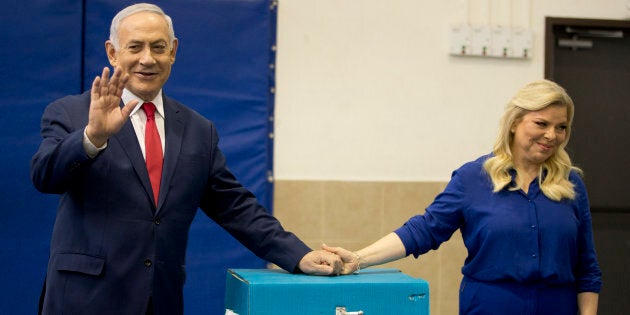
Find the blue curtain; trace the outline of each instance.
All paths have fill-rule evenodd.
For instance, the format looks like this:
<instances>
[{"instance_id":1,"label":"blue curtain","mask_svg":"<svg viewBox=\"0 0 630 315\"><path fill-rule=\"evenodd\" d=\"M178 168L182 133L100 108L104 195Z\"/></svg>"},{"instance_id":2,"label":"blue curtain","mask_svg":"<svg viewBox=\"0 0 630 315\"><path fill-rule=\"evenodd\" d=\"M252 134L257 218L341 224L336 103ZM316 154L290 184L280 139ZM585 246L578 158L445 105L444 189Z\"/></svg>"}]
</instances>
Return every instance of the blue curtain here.
<instances>
[{"instance_id":1,"label":"blue curtain","mask_svg":"<svg viewBox=\"0 0 630 315\"><path fill-rule=\"evenodd\" d=\"M7 314L35 314L48 259L48 249L58 196L41 194L34 189L29 178L29 162L40 141L39 126L41 115L46 105L57 98L70 94L78 94L89 88L93 79L108 63L103 44L109 35L109 25L116 12L134 2L105 0L32 0L27 2L15 0L4 4L0 13L1 39L5 46L0 52L0 168L1 175L0 184L0 269L3 273L3 280L0 284L0 309ZM173 19L179 49L171 77L163 92L191 107L216 123L221 139L220 145L228 160L228 165L244 185L249 188L271 212L273 185L268 179L272 175L273 147L272 137L274 97L271 91L275 81L272 65L275 58L276 8L269 0L184 0L180 1L156 1ZM187 281L185 287L185 314L223 314L226 268L264 268L265 262L256 257L200 212L191 227L187 261Z\"/></svg>"}]
</instances>

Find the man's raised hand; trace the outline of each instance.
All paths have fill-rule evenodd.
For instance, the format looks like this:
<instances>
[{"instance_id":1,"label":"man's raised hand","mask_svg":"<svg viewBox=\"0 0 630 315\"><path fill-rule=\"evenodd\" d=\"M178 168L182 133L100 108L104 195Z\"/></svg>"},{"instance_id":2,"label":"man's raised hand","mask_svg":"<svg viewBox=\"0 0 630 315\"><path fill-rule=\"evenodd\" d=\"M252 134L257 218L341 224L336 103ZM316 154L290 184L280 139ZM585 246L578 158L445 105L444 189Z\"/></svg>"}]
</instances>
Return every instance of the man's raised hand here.
<instances>
[{"instance_id":1,"label":"man's raised hand","mask_svg":"<svg viewBox=\"0 0 630 315\"><path fill-rule=\"evenodd\" d=\"M121 68L114 68L114 74L110 77L110 71L107 66L103 70L102 75L95 78L92 85L88 124L86 129L86 133L90 141L97 147L104 145L108 138L119 131L128 118L132 110L138 103L138 101L132 101L121 108L120 105L122 92L129 79L128 73L123 76Z\"/></svg>"}]
</instances>

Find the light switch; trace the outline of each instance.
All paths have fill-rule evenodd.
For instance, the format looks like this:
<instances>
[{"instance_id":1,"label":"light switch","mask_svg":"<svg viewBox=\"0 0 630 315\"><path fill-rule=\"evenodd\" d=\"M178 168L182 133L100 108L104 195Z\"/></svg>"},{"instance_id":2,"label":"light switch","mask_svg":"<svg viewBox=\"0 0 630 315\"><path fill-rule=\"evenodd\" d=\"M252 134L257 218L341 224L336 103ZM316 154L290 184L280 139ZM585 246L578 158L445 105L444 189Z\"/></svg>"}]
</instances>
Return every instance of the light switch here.
<instances>
[{"instance_id":1,"label":"light switch","mask_svg":"<svg viewBox=\"0 0 630 315\"><path fill-rule=\"evenodd\" d=\"M463 24L451 27L450 34L451 45L450 50L450 55L467 55L471 53L470 42L470 26Z\"/></svg>"},{"instance_id":2,"label":"light switch","mask_svg":"<svg viewBox=\"0 0 630 315\"><path fill-rule=\"evenodd\" d=\"M491 41L491 46L490 50L489 55L493 57L498 57L505 58L510 56L512 48L511 45L511 29L501 26L492 26Z\"/></svg>"},{"instance_id":3,"label":"light switch","mask_svg":"<svg viewBox=\"0 0 630 315\"><path fill-rule=\"evenodd\" d=\"M489 56L491 34L490 27L486 26L473 26L471 29L471 55L480 56Z\"/></svg>"},{"instance_id":4,"label":"light switch","mask_svg":"<svg viewBox=\"0 0 630 315\"><path fill-rule=\"evenodd\" d=\"M532 38L533 36L531 31L527 29L521 28L514 28L511 33L512 33L511 41L512 43L512 52L511 57L520 58L530 58L532 53Z\"/></svg>"}]
</instances>

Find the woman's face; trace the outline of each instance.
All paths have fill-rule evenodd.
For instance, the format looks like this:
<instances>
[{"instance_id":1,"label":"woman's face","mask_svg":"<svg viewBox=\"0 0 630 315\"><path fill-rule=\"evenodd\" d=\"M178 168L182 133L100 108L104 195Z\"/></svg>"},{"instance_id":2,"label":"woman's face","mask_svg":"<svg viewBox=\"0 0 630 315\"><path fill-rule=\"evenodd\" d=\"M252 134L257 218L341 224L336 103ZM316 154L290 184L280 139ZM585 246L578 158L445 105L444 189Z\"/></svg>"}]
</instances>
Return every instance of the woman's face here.
<instances>
[{"instance_id":1,"label":"woman's face","mask_svg":"<svg viewBox=\"0 0 630 315\"><path fill-rule=\"evenodd\" d=\"M515 165L524 167L533 166L539 166L556 152L566 139L568 123L567 120L567 109L565 105L552 105L540 110L529 112L523 116L521 120L513 125L511 131L514 136L511 147Z\"/></svg>"}]
</instances>

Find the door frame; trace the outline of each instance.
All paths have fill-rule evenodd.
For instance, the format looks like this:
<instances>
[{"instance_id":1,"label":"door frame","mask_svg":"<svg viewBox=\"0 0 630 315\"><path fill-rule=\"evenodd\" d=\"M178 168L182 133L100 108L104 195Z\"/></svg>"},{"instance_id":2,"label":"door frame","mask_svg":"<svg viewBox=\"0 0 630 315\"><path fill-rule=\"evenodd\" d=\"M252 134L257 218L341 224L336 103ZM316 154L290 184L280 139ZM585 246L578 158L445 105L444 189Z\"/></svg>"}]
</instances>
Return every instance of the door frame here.
<instances>
[{"instance_id":1,"label":"door frame","mask_svg":"<svg viewBox=\"0 0 630 315\"><path fill-rule=\"evenodd\" d=\"M545 46L544 75L546 79L554 80L553 79L555 55L554 54L556 42L556 38L553 30L558 27L569 26L580 28L595 28L603 30L609 30L630 29L630 20L615 20L595 19L573 18L551 17L545 17L545 35L544 42Z\"/></svg>"}]
</instances>

